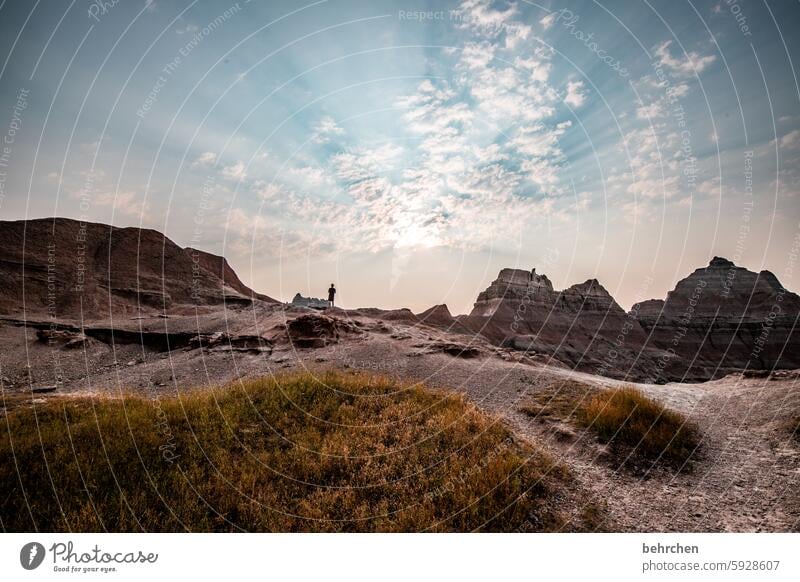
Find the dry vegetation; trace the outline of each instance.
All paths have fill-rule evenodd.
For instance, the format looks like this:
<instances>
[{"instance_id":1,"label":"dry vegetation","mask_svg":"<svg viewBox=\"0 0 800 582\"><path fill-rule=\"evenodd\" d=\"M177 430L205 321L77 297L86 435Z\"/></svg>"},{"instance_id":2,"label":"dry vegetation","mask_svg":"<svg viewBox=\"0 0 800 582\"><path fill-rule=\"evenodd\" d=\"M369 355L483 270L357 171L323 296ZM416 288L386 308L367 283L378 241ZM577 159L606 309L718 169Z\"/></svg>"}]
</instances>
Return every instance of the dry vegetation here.
<instances>
[{"instance_id":1,"label":"dry vegetation","mask_svg":"<svg viewBox=\"0 0 800 582\"><path fill-rule=\"evenodd\" d=\"M558 507L574 483L567 470L540 451L511 437L508 430L461 398L368 376L332 374L319 379L309 375L254 380L181 396L150 399L132 395L123 399L57 398L7 411L0 441L0 522L4 531L236 531L431 531L591 529L590 517L567 526Z\"/></svg>"},{"instance_id":2,"label":"dry vegetation","mask_svg":"<svg viewBox=\"0 0 800 582\"><path fill-rule=\"evenodd\" d=\"M543 388L537 388L520 408L521 411L536 419L544 422L549 421L576 421L576 416L587 399L593 395L599 390L589 385L574 381L553 382Z\"/></svg>"},{"instance_id":3,"label":"dry vegetation","mask_svg":"<svg viewBox=\"0 0 800 582\"><path fill-rule=\"evenodd\" d=\"M697 451L700 440L699 432L682 414L668 409L632 387L603 390L575 382L565 382L551 385L534 395L521 409L525 413L542 421L555 420L570 422L591 429L601 442L608 443L622 456L632 461L660 462L680 467L687 463Z\"/></svg>"}]
</instances>

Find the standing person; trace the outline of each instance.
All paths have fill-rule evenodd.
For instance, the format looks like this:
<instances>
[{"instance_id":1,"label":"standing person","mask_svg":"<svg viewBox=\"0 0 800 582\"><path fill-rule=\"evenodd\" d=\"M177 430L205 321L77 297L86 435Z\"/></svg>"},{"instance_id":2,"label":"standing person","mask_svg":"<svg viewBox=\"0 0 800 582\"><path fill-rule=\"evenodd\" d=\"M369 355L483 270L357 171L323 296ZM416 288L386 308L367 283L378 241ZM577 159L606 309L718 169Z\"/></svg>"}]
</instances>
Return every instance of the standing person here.
<instances>
[{"instance_id":1,"label":"standing person","mask_svg":"<svg viewBox=\"0 0 800 582\"><path fill-rule=\"evenodd\" d=\"M337 290L335 288L333 283L331 283L330 287L328 290L328 300L331 308L335 307L334 306L334 302L335 296Z\"/></svg>"}]
</instances>

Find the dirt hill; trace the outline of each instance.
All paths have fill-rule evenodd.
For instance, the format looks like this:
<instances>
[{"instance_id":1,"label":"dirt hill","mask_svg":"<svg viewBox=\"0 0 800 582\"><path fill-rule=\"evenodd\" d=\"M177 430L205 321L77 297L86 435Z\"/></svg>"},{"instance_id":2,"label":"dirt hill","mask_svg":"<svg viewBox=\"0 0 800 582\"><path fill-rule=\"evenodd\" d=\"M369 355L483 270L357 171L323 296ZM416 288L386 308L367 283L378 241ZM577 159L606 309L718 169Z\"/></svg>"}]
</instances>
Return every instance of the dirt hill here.
<instances>
[{"instance_id":1,"label":"dirt hill","mask_svg":"<svg viewBox=\"0 0 800 582\"><path fill-rule=\"evenodd\" d=\"M248 303L253 300L275 301L251 290L242 283L224 259L204 252L181 248L161 233L151 229L123 228L62 218L50 218L22 221L0 221L0 277L3 282L0 297L0 314L48 315L59 318L105 319L114 314L127 314L143 311L171 312L196 306L220 305L226 302Z\"/></svg>"}]
</instances>

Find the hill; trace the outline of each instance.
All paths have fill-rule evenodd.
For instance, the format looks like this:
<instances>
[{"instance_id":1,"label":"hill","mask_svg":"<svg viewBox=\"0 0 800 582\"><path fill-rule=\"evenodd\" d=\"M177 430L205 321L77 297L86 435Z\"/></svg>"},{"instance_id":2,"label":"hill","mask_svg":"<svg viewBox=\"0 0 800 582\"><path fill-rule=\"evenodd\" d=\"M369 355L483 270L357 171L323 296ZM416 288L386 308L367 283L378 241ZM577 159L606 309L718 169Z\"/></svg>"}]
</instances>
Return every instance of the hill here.
<instances>
[{"instance_id":1,"label":"hill","mask_svg":"<svg viewBox=\"0 0 800 582\"><path fill-rule=\"evenodd\" d=\"M0 313L9 314L47 315L58 318L105 319L115 314L130 314L144 310L170 312L195 306L221 305L225 302L275 301L243 285L225 259L205 252L181 248L163 234L151 229L125 228L61 218L48 218L22 221L0 221L0 281Z\"/></svg>"}]
</instances>

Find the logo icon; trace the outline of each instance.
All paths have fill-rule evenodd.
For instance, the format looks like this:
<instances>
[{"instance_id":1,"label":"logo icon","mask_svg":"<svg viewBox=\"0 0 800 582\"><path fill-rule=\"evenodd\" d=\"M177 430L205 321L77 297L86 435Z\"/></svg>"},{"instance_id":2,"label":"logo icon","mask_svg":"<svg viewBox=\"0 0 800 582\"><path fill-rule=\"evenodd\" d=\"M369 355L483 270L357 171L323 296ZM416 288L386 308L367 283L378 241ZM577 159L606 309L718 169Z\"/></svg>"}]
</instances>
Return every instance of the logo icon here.
<instances>
[{"instance_id":1,"label":"logo icon","mask_svg":"<svg viewBox=\"0 0 800 582\"><path fill-rule=\"evenodd\" d=\"M27 570L33 570L40 566L44 559L45 555L45 549L43 545L37 542L29 542L23 546L20 552L20 562L23 568Z\"/></svg>"}]
</instances>

